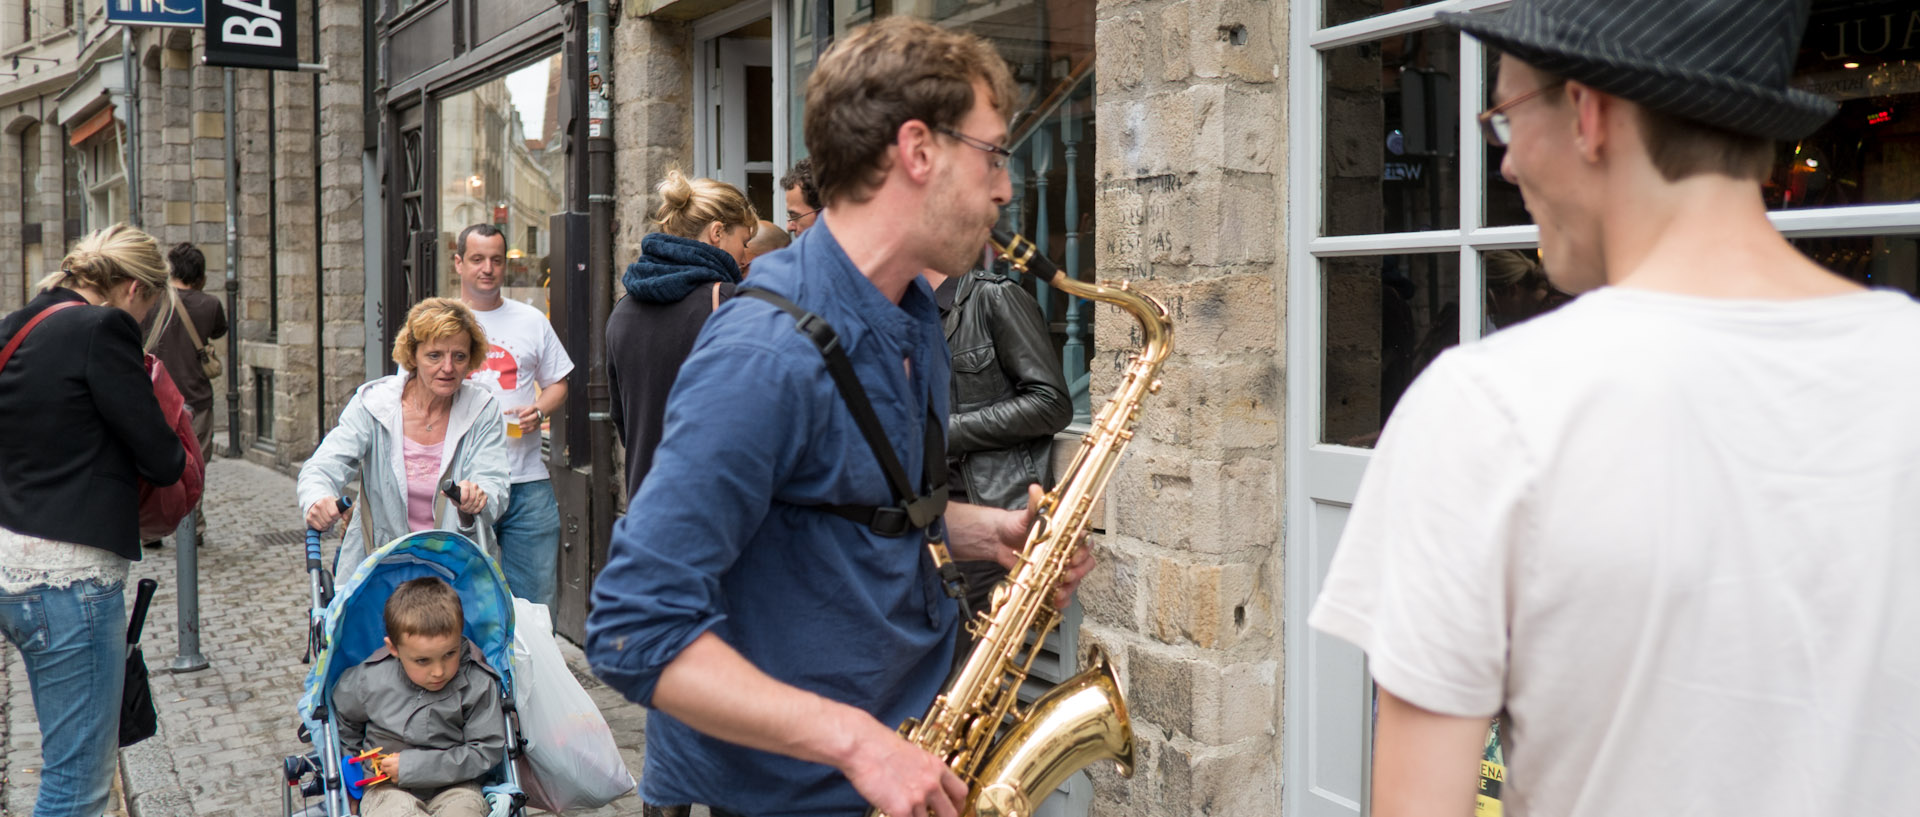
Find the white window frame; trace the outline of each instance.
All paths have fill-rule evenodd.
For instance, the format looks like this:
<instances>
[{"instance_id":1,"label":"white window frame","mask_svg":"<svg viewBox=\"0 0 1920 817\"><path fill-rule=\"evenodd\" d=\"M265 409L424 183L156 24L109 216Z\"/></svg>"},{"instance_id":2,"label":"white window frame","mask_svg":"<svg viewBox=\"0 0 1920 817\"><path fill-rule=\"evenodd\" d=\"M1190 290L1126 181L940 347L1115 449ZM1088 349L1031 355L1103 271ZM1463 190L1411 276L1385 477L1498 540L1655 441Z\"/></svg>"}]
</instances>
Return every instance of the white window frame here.
<instances>
[{"instance_id":1,"label":"white window frame","mask_svg":"<svg viewBox=\"0 0 1920 817\"><path fill-rule=\"evenodd\" d=\"M713 176L722 128L715 127L715 109L721 101L715 93L721 79L716 73L719 37L763 18L770 18L772 26L771 59L774 86L772 120L774 129L772 170L775 183L790 166L790 136L787 123L790 94L790 13L788 0L750 0L694 21L693 27L694 53L694 167L697 176ZM786 220L785 197L777 189L772 196L774 213L761 216L784 227ZM743 170L741 189L745 190Z\"/></svg>"},{"instance_id":2,"label":"white window frame","mask_svg":"<svg viewBox=\"0 0 1920 817\"><path fill-rule=\"evenodd\" d=\"M1357 676L1337 665L1354 657L1305 624L1334 531L1324 530L1315 507L1341 507L1328 496L1353 496L1371 454L1368 450L1321 442L1324 383L1323 259L1340 257L1408 253L1459 253L1459 337L1462 344L1478 341L1483 327L1484 251L1537 247L1539 230L1533 225L1485 226L1485 150L1476 119L1486 96L1485 52L1479 40L1462 34L1458 49L1459 228L1387 234L1324 236L1325 83L1323 51L1433 27L1438 12L1493 12L1509 6L1512 0L1448 0L1322 28L1323 0L1298 0L1290 10L1288 302L1285 573L1284 813L1297 817L1365 814L1371 747L1367 685L1363 668ZM1920 234L1920 202L1774 211L1768 217L1787 238ZM1331 743L1359 747L1358 799L1322 785L1320 775L1342 760L1314 756L1314 747ZM1361 689L1315 690L1316 678L1330 675L1358 679ZM1349 769L1341 782L1354 783Z\"/></svg>"}]
</instances>

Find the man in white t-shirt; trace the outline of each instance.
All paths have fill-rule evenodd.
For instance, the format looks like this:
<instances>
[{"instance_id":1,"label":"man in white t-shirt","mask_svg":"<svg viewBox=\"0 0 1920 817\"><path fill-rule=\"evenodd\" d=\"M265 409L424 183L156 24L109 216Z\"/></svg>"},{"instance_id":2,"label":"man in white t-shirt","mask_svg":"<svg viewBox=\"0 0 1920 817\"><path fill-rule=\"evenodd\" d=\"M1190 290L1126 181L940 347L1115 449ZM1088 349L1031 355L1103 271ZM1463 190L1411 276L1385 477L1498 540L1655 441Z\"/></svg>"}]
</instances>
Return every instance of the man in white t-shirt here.
<instances>
[{"instance_id":1,"label":"man in white t-shirt","mask_svg":"<svg viewBox=\"0 0 1920 817\"><path fill-rule=\"evenodd\" d=\"M1380 440L1310 620L1313 627L1361 646L1379 689L1371 808L1375 817L1472 814L1487 719L1506 718L1505 808L1513 815L1920 815L1920 427L1920 310L1905 293L1866 290L1811 263L1770 226L1761 193L1777 141L1806 137L1831 115L1833 103L1789 86L1808 6L1792 0L1520 0L1504 15L1441 15L1502 54L1492 108L1480 117L1490 140L1509 147L1501 166L1538 222L1545 271L1561 290L1587 293L1569 306L1444 355L1408 389Z\"/></svg>"},{"instance_id":2,"label":"man in white t-shirt","mask_svg":"<svg viewBox=\"0 0 1920 817\"><path fill-rule=\"evenodd\" d=\"M564 404L573 363L542 310L502 296L507 261L505 236L491 224L475 224L461 231L456 242L455 271L461 283L461 300L475 312L491 346L484 364L475 368L469 378L490 388L503 406L509 431L507 442L511 489L507 510L494 526L501 552L501 567L513 595L548 606L553 602L559 541L559 516L549 474L541 457L542 421Z\"/></svg>"}]
</instances>

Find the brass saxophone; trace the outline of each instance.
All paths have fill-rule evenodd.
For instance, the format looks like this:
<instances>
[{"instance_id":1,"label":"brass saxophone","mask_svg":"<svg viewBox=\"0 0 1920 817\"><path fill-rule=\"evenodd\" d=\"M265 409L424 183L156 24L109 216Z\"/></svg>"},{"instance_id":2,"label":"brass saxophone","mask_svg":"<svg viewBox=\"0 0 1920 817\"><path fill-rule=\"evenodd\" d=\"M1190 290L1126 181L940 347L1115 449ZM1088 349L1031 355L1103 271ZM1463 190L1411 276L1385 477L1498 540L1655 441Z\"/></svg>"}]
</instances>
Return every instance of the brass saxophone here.
<instances>
[{"instance_id":1,"label":"brass saxophone","mask_svg":"<svg viewBox=\"0 0 1920 817\"><path fill-rule=\"evenodd\" d=\"M1172 326L1164 305L1124 284L1086 284L1063 274L1026 239L995 230L992 243L1016 270L1050 277L1050 285L1068 294L1117 306L1131 314L1142 326L1146 345L1131 360L1114 395L1100 410L1066 473L1042 501L1019 564L993 594L990 608L968 624L978 640L964 664L923 717L900 727L905 738L943 760L970 788L963 817L1028 817L1047 796L1076 771L1102 758L1114 760L1123 776L1132 776L1134 741L1127 708L1105 654L1095 647L1087 657L1088 668L1048 692L1024 710L1016 710L1017 696L1044 639L1060 622L1052 603L1076 548L1090 528L1092 510L1130 438L1142 399L1160 388L1156 373L1170 352Z\"/></svg>"}]
</instances>

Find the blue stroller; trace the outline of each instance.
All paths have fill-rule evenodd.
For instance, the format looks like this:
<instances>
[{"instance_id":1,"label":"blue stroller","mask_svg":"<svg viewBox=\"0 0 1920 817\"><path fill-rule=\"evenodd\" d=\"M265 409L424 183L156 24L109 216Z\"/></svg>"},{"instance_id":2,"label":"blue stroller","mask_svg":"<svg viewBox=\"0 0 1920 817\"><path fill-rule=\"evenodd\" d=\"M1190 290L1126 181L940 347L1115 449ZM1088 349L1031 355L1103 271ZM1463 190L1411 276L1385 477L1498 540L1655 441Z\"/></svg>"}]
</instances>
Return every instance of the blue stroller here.
<instances>
[{"instance_id":1,"label":"blue stroller","mask_svg":"<svg viewBox=\"0 0 1920 817\"><path fill-rule=\"evenodd\" d=\"M460 594L465 620L464 636L478 646L500 678L507 740L506 759L482 782L494 817L522 816L526 800L513 762L526 746L518 728L512 688L513 603L500 568L479 546L460 534L443 530L417 532L394 540L364 559L335 595L330 574L322 564L319 533L309 529L306 540L312 598L308 648L313 661L298 705L301 739L313 743L312 753L284 758L284 771L287 787L283 800L287 817L349 817L349 793L342 766L343 750L331 712L331 690L343 671L360 663L382 646L385 632L382 616L386 599L401 583L424 576L439 576ZM299 789L302 807L296 812L293 790ZM323 803L308 805L306 799L318 796Z\"/></svg>"}]
</instances>

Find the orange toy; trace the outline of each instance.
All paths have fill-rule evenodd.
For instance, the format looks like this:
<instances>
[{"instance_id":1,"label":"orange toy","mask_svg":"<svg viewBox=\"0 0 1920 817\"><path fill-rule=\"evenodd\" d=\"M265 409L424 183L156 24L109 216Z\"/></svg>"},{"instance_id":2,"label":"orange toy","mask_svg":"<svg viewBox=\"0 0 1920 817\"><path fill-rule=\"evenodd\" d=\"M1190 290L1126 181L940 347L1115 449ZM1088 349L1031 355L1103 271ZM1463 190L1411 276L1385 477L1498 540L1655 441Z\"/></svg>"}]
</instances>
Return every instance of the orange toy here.
<instances>
[{"instance_id":1,"label":"orange toy","mask_svg":"<svg viewBox=\"0 0 1920 817\"><path fill-rule=\"evenodd\" d=\"M349 758L343 765L343 776L349 784L356 799L361 795L365 787L388 781L390 776L379 771L382 761L398 753L383 753L383 747L376 747Z\"/></svg>"}]
</instances>

